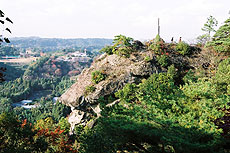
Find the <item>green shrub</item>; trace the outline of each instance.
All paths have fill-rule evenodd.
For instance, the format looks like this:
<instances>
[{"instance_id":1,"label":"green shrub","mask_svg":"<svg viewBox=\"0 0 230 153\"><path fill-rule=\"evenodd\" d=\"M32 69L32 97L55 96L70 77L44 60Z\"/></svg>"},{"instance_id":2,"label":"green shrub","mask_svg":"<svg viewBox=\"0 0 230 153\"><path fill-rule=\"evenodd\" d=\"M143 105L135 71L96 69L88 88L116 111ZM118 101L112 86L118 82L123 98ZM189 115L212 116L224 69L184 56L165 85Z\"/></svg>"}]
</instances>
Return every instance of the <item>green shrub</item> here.
<instances>
[{"instance_id":1,"label":"green shrub","mask_svg":"<svg viewBox=\"0 0 230 153\"><path fill-rule=\"evenodd\" d=\"M99 51L102 52L104 52L108 54L108 55L112 55L113 53L113 46L107 46L103 48Z\"/></svg>"},{"instance_id":2,"label":"green shrub","mask_svg":"<svg viewBox=\"0 0 230 153\"><path fill-rule=\"evenodd\" d=\"M90 93L94 92L96 89L97 88L92 85L88 86L85 88L85 93L83 94L88 95Z\"/></svg>"},{"instance_id":3,"label":"green shrub","mask_svg":"<svg viewBox=\"0 0 230 153\"><path fill-rule=\"evenodd\" d=\"M190 53L190 47L187 43L183 42L179 42L176 46L176 51L182 55L189 55Z\"/></svg>"},{"instance_id":4,"label":"green shrub","mask_svg":"<svg viewBox=\"0 0 230 153\"><path fill-rule=\"evenodd\" d=\"M164 54L163 55L159 55L156 57L157 61L162 67L166 67L170 65L170 61L168 56Z\"/></svg>"},{"instance_id":5,"label":"green shrub","mask_svg":"<svg viewBox=\"0 0 230 153\"><path fill-rule=\"evenodd\" d=\"M64 130L64 133L67 134L69 133L70 127L71 126L67 119L68 118L61 117L61 118L58 123L58 127L59 126L61 130Z\"/></svg>"},{"instance_id":6,"label":"green shrub","mask_svg":"<svg viewBox=\"0 0 230 153\"><path fill-rule=\"evenodd\" d=\"M160 54L164 53L166 49L163 39L162 40L158 34L154 40L154 42L150 45L148 49L155 51L154 52L154 53L159 54Z\"/></svg>"},{"instance_id":7,"label":"green shrub","mask_svg":"<svg viewBox=\"0 0 230 153\"><path fill-rule=\"evenodd\" d=\"M128 152L133 152L132 147L122 148L122 146L129 144L135 144L139 146L144 143L148 144L150 146L145 148L148 152L167 152L166 148L161 146L170 146L174 152L186 152L190 153L197 152L221 152L218 147L225 143L225 141L221 134L221 129L215 125L214 120L223 116L222 108L228 105L230 97L220 95L221 98L216 97L214 89L210 81L203 80L196 83L187 84L181 87L180 88L174 85L174 80L172 79L175 75L175 68L170 66L167 73L154 74L138 85L132 84L128 84L121 90L115 94L121 99L121 103L103 111L102 116L98 121L98 125L96 125L97 132L94 132L94 136L90 138L102 138L106 136L111 142L100 144L104 148L103 152L114 149L115 150L128 150ZM97 128L101 128L100 132ZM229 106L225 108L228 109Z\"/></svg>"},{"instance_id":8,"label":"green shrub","mask_svg":"<svg viewBox=\"0 0 230 153\"><path fill-rule=\"evenodd\" d=\"M216 51L221 52L230 52L230 18L229 18L223 23L225 24L221 26L216 32L213 37L212 41L208 42L207 46L212 46Z\"/></svg>"},{"instance_id":9,"label":"green shrub","mask_svg":"<svg viewBox=\"0 0 230 153\"><path fill-rule=\"evenodd\" d=\"M219 64L215 77L213 79L217 87L217 90L220 94L225 93L229 93L230 81L230 58L224 60Z\"/></svg>"},{"instance_id":10,"label":"green shrub","mask_svg":"<svg viewBox=\"0 0 230 153\"><path fill-rule=\"evenodd\" d=\"M144 48L144 44L140 41L136 40L134 42L133 40L132 47L134 50L140 50Z\"/></svg>"},{"instance_id":11,"label":"green shrub","mask_svg":"<svg viewBox=\"0 0 230 153\"><path fill-rule=\"evenodd\" d=\"M174 65L171 65L168 67L167 76L173 79L175 79L177 75L177 71Z\"/></svg>"},{"instance_id":12,"label":"green shrub","mask_svg":"<svg viewBox=\"0 0 230 153\"><path fill-rule=\"evenodd\" d=\"M92 81L96 84L105 79L106 77L107 76L103 73L101 72L103 71L93 71L92 74Z\"/></svg>"},{"instance_id":13,"label":"green shrub","mask_svg":"<svg viewBox=\"0 0 230 153\"><path fill-rule=\"evenodd\" d=\"M132 52L135 51L134 47L138 47L136 46L137 45L133 46L133 38L124 36L125 35L119 35L115 36L113 43L115 44L112 46L107 46L104 48L100 50L100 52L104 52L108 54L109 55L115 54L119 56L129 57Z\"/></svg>"},{"instance_id":14,"label":"green shrub","mask_svg":"<svg viewBox=\"0 0 230 153\"><path fill-rule=\"evenodd\" d=\"M116 49L112 52L115 54L119 56L123 56L127 58L131 56L130 55L133 51L131 47L120 47Z\"/></svg>"},{"instance_id":15,"label":"green shrub","mask_svg":"<svg viewBox=\"0 0 230 153\"><path fill-rule=\"evenodd\" d=\"M147 62L151 61L151 58L148 56L146 56L144 60Z\"/></svg>"},{"instance_id":16,"label":"green shrub","mask_svg":"<svg viewBox=\"0 0 230 153\"><path fill-rule=\"evenodd\" d=\"M183 78L183 82L185 83L194 82L199 78L193 74L195 73L191 70L189 70Z\"/></svg>"},{"instance_id":17,"label":"green shrub","mask_svg":"<svg viewBox=\"0 0 230 153\"><path fill-rule=\"evenodd\" d=\"M115 37L113 42L115 47L132 47L133 39L134 38L123 36L125 35L119 35L115 36Z\"/></svg>"},{"instance_id":18,"label":"green shrub","mask_svg":"<svg viewBox=\"0 0 230 153\"><path fill-rule=\"evenodd\" d=\"M129 103L134 101L136 99L136 95L135 93L137 88L136 84L127 84L122 88L124 89L120 90L117 92L115 94L116 97L120 98L120 100L124 101Z\"/></svg>"}]
</instances>

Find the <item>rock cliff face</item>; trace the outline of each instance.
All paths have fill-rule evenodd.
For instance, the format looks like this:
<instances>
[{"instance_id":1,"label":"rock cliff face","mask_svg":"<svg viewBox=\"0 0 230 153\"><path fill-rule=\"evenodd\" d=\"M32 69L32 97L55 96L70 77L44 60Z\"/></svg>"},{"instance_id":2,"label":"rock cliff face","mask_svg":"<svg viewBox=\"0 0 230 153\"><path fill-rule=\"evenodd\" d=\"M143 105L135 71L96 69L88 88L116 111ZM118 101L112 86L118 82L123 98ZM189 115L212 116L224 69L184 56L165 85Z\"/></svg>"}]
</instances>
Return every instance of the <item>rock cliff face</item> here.
<instances>
[{"instance_id":1,"label":"rock cliff face","mask_svg":"<svg viewBox=\"0 0 230 153\"><path fill-rule=\"evenodd\" d=\"M75 125L82 124L86 125L89 120L95 113L98 118L100 115L100 104L97 100L101 97L105 97L113 94L118 90L123 88L125 84L130 83L139 82L143 79L149 77L153 73L157 73L162 70L155 64L155 60L150 51L143 51L145 52L140 52L132 54L129 58L121 57L114 54L110 55L104 54L97 58L92 64L90 68L84 69L78 77L77 81L61 96L59 100L66 105L70 106L72 108L72 112L69 117L69 121L71 125L71 130L73 131ZM98 71L103 71L107 77L105 79L97 84L92 82L92 72L97 70ZM94 86L94 90L89 93L86 93L86 88L90 86ZM151 60L146 62L146 56L149 56Z\"/></svg>"}]
</instances>

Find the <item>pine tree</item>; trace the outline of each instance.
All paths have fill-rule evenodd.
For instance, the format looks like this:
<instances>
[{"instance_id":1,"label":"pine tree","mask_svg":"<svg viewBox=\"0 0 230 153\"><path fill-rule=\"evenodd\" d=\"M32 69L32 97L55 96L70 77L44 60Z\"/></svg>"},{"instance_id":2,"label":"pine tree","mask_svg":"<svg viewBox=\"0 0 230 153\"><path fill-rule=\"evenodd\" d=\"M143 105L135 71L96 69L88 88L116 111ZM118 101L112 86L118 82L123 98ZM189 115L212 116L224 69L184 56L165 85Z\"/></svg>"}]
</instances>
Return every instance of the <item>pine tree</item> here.
<instances>
[{"instance_id":1,"label":"pine tree","mask_svg":"<svg viewBox=\"0 0 230 153\"><path fill-rule=\"evenodd\" d=\"M205 23L203 28L201 29L206 32L207 32L209 39L211 35L211 32L215 32L214 26L215 27L216 27L218 23L218 21L212 16L211 16L207 18L207 22Z\"/></svg>"},{"instance_id":2,"label":"pine tree","mask_svg":"<svg viewBox=\"0 0 230 153\"><path fill-rule=\"evenodd\" d=\"M213 46L216 51L221 52L230 52L230 16L224 23L217 31L213 37L213 40L207 45L209 46Z\"/></svg>"}]
</instances>

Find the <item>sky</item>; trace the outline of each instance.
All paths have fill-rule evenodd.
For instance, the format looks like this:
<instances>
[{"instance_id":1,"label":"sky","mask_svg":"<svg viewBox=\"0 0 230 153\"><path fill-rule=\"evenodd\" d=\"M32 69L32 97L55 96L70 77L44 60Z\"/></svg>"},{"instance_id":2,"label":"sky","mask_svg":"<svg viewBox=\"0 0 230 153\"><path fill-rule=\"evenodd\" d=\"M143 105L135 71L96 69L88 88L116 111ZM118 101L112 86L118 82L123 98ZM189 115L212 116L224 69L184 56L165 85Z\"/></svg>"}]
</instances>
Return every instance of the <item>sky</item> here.
<instances>
[{"instance_id":1,"label":"sky","mask_svg":"<svg viewBox=\"0 0 230 153\"><path fill-rule=\"evenodd\" d=\"M220 26L230 15L230 0L149 0L0 0L0 9L15 23L12 25L7 25L13 33L7 37L21 37L36 36L46 38L112 38L116 35L122 34L140 40L148 40L154 38L157 33L157 19L160 18L160 36L167 41L174 37L174 40L178 40L180 36L185 41L193 41L198 36L204 33L201 29L209 16L212 15L218 20Z\"/></svg>"}]
</instances>

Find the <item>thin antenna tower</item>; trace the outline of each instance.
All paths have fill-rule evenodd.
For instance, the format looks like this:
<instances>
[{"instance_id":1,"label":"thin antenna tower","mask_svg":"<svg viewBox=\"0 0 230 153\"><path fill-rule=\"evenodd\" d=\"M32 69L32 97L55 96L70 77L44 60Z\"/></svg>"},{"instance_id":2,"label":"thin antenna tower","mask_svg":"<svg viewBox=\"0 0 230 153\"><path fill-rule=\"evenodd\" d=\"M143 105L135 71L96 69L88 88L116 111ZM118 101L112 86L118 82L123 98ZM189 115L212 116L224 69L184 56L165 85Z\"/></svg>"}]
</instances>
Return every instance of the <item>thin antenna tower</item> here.
<instances>
[{"instance_id":1,"label":"thin antenna tower","mask_svg":"<svg viewBox=\"0 0 230 153\"><path fill-rule=\"evenodd\" d=\"M160 18L158 18L158 35L160 35Z\"/></svg>"}]
</instances>

